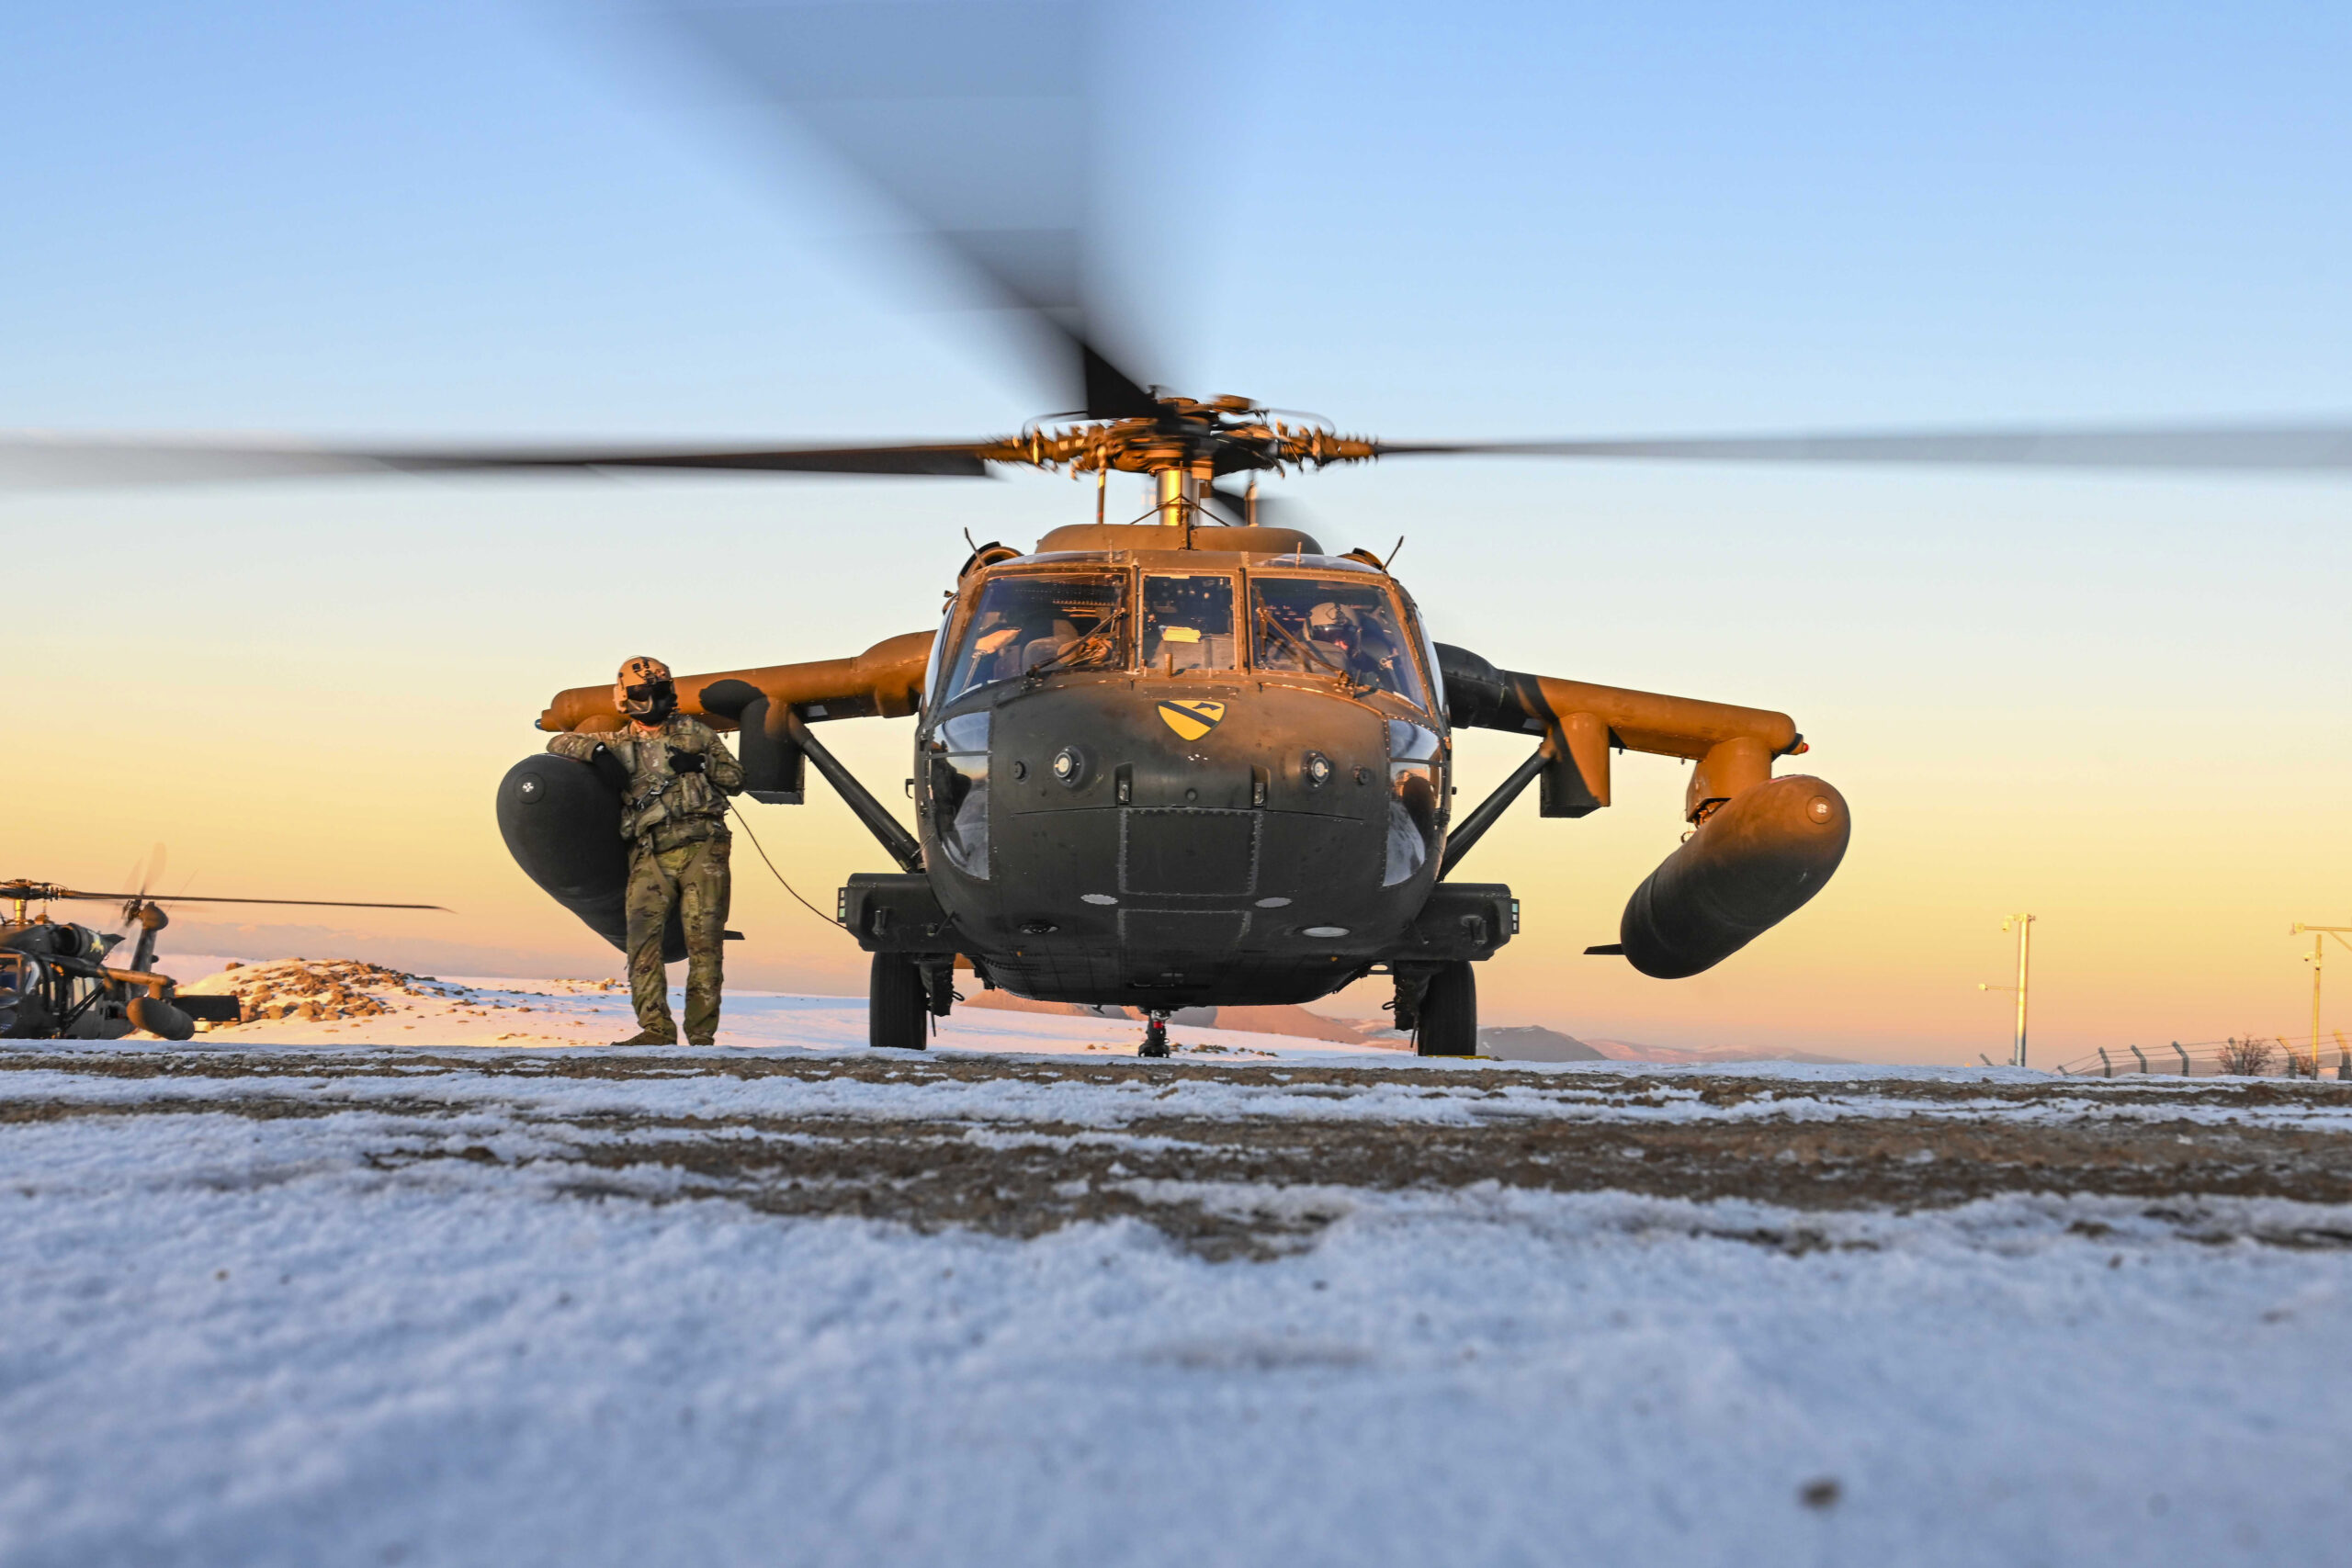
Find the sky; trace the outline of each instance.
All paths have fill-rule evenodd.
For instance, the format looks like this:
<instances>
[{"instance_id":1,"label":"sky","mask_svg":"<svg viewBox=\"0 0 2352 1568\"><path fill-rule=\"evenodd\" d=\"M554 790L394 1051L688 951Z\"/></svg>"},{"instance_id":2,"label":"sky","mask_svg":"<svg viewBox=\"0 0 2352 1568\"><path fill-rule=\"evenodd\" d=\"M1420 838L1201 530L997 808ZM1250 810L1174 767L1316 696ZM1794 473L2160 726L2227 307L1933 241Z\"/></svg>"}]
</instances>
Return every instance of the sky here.
<instances>
[{"instance_id":1,"label":"sky","mask_svg":"<svg viewBox=\"0 0 2352 1568\"><path fill-rule=\"evenodd\" d=\"M1393 439L2352 417L2352 14L2324 6L1219 6L1119 13L1097 87L1122 108L1105 227L1147 374L1189 391L1238 391ZM2352 761L2352 486L2339 480L1401 460L1286 483L1326 545L1388 547L1439 635L1507 667L1788 710L1854 809L1853 848L1833 885L1791 921L1702 978L1657 983L1581 949L1613 938L1623 897L1678 840L1680 764L1622 758L1614 807L1577 822L1516 809L1464 865L1521 892L1525 932L1480 973L1484 1019L1611 1038L1944 1062L2007 1050L2012 911L2035 912L2034 1061L2132 1043L2308 1030L2309 975L2291 921L2352 924L2343 782ZM1054 405L989 332L876 248L876 213L822 156L751 118L620 12L537 2L170 5L100 3L9 14L0 78L0 427L427 438L890 439L993 434ZM183 951L347 953L459 973L610 973L617 957L528 884L498 843L492 795L548 695L650 650L686 671L838 656L932 623L971 535L1022 543L1091 512L1085 487L1035 475L1001 481L376 479L0 494L19 691L36 692L0 871L113 890L157 842L186 892L435 901L452 915L179 918ZM864 957L738 855L738 983L856 992ZM835 801L750 815L776 866L814 901L879 858ZM911 727L876 720L828 736L882 796L897 798ZM1460 741L1465 797L1508 772L1523 742L1479 733ZM2352 953L2328 1024L2352 1026ZM1382 998L1366 986L1327 1005L1369 1016Z\"/></svg>"}]
</instances>

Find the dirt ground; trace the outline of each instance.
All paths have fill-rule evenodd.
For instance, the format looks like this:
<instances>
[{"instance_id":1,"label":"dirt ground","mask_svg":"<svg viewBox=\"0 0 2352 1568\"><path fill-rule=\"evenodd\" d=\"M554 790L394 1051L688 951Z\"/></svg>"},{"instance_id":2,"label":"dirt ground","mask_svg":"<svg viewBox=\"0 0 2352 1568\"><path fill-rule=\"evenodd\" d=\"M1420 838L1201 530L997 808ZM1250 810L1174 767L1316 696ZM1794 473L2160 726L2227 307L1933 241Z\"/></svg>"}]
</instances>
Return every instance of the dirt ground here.
<instances>
[{"instance_id":1,"label":"dirt ground","mask_svg":"<svg viewBox=\"0 0 2352 1568\"><path fill-rule=\"evenodd\" d=\"M775 1214L842 1214L1027 1237L1077 1221L1138 1217L1207 1256L1265 1255L1310 1235L1343 1210L1349 1190L1502 1188L1628 1192L1689 1200L1743 1199L1800 1212L1948 1207L2003 1193L2041 1192L2141 1199L2188 1234L2296 1247L2352 1247L2352 1232L2333 1223L2218 1228L2203 1200L2270 1198L2352 1204L2352 1086L2253 1080L2027 1081L1883 1075L1831 1080L1708 1072L1449 1070L969 1056L164 1050L11 1050L0 1127L84 1117L318 1118L362 1110L376 1122L363 1157L386 1172L451 1159L532 1168L576 1197L726 1198ZM871 1109L702 1114L563 1109L525 1090L577 1082L665 1084L695 1077L788 1089L849 1083L890 1087ZM922 1090L956 1087L1106 1088L1130 1091L1114 1125L1008 1113L962 1114ZM517 1091L500 1113L531 1138L526 1155L450 1139L447 1123L498 1100L503 1087ZM1326 1114L1382 1088L1443 1097L1454 1119ZM1148 1110L1160 1098L1221 1090L1213 1113ZM110 1081L107 1097L43 1093L48 1076ZM1751 1239L1803 1251L1814 1243L1802 1225Z\"/></svg>"}]
</instances>

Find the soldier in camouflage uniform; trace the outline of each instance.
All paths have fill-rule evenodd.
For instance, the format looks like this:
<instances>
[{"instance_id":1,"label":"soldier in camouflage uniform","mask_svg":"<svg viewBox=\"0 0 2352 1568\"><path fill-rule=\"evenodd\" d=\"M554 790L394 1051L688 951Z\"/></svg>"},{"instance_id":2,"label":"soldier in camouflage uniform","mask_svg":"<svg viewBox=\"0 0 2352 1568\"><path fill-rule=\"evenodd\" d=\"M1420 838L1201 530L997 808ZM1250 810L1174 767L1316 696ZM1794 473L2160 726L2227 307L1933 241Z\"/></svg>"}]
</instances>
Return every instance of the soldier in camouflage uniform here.
<instances>
[{"instance_id":1,"label":"soldier in camouflage uniform","mask_svg":"<svg viewBox=\"0 0 2352 1568\"><path fill-rule=\"evenodd\" d=\"M616 705L629 720L617 733L562 733L549 741L549 751L596 767L622 789L621 835L631 843L626 905L629 974L639 1033L620 1044L673 1044L678 1036L668 1001L662 936L673 907L680 916L687 949L685 1032L690 1044L711 1044L719 1018L724 930L730 893L726 797L743 788L742 768L716 732L694 717L678 714L673 673L659 659L635 658L622 664L615 689Z\"/></svg>"}]
</instances>

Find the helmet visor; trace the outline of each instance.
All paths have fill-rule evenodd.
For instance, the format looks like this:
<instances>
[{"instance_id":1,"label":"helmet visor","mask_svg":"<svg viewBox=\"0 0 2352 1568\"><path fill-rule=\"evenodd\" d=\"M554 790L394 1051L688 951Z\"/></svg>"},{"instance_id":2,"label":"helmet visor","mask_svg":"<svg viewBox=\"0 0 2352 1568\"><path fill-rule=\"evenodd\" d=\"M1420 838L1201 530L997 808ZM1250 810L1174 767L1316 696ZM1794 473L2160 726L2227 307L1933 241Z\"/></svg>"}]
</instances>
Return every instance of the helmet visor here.
<instances>
[{"instance_id":1,"label":"helmet visor","mask_svg":"<svg viewBox=\"0 0 2352 1568\"><path fill-rule=\"evenodd\" d=\"M634 715L650 715L662 713L673 707L675 703L675 690L673 682L664 680L628 684L623 688L625 709Z\"/></svg>"}]
</instances>

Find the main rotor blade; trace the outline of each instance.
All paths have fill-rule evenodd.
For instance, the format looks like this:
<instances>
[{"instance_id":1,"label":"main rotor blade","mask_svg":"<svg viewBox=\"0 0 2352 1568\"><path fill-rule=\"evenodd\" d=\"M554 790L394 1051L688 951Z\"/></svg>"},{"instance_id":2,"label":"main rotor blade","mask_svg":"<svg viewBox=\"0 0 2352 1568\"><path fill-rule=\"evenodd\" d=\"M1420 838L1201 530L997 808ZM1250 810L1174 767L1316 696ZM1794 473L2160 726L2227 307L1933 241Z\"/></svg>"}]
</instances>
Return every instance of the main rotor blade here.
<instances>
[{"instance_id":1,"label":"main rotor blade","mask_svg":"<svg viewBox=\"0 0 2352 1568\"><path fill-rule=\"evenodd\" d=\"M992 304L1025 312L1051 343L1057 395L1096 418L1150 416L1157 405L1145 387L1110 357L1099 299L1089 299L1087 240L1092 215L1087 155L1098 143L1086 89L1090 6L1079 0L831 0L831 4L671 5L656 10L702 57L775 109L902 209Z\"/></svg>"},{"instance_id":2,"label":"main rotor blade","mask_svg":"<svg viewBox=\"0 0 2352 1568\"><path fill-rule=\"evenodd\" d=\"M1678 461L1935 465L2139 469L2330 472L2352 469L2352 423L2290 425L2179 426L1984 430L1981 431L1475 443L1377 443L1379 456L1513 456Z\"/></svg>"},{"instance_id":3,"label":"main rotor blade","mask_svg":"<svg viewBox=\"0 0 2352 1568\"><path fill-rule=\"evenodd\" d=\"M987 478L982 454L997 446L989 442L816 447L739 448L662 448L643 446L519 448L340 448L288 445L0 435L0 487L160 483L365 473L563 472L639 468L888 476Z\"/></svg>"}]
</instances>

